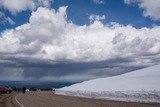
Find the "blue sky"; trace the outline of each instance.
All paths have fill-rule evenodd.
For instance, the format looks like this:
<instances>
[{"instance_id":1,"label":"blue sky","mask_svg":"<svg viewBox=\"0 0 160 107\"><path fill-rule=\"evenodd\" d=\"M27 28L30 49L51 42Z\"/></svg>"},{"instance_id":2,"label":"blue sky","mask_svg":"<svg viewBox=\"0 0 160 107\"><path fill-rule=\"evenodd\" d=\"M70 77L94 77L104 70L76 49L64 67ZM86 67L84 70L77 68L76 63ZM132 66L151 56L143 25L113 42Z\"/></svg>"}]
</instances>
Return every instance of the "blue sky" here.
<instances>
[{"instance_id":1,"label":"blue sky","mask_svg":"<svg viewBox=\"0 0 160 107\"><path fill-rule=\"evenodd\" d=\"M22 0L0 0L0 70L0 80L32 80L67 81L80 81L97 78L112 76L118 75L136 70L142 68L158 64L160 63L160 6L160 0L154 0L151 1L147 0Z\"/></svg>"},{"instance_id":2,"label":"blue sky","mask_svg":"<svg viewBox=\"0 0 160 107\"><path fill-rule=\"evenodd\" d=\"M115 22L126 25L130 24L137 28L148 27L152 27L155 25L160 25L160 21L158 20L153 20L148 17L145 17L141 14L143 13L143 9L138 9L140 8L136 5L126 5L123 0L104 0L105 3L103 4L99 4L95 3L91 0L55 0L54 3L52 3L50 8L58 9L61 6L68 6L67 11L68 20L70 20L74 23L78 25L90 24L89 16L92 14L99 15L105 15L106 17L106 19L102 21L106 24L113 22ZM13 15L5 9L1 8L1 11L5 13L5 15L11 18L15 23L14 25L10 25L9 23L2 24L1 22L0 27L0 31L2 31L6 29L11 29L28 22L31 15L31 11L29 10L23 11L14 15Z\"/></svg>"}]
</instances>

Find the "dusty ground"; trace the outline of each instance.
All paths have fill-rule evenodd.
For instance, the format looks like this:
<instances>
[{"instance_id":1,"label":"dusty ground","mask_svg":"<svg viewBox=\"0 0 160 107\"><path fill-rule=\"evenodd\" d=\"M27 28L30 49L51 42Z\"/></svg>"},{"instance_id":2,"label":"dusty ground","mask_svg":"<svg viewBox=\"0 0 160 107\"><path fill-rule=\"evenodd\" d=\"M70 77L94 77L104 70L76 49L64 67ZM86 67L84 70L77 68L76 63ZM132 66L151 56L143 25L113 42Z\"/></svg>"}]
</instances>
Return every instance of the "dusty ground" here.
<instances>
[{"instance_id":1,"label":"dusty ground","mask_svg":"<svg viewBox=\"0 0 160 107\"><path fill-rule=\"evenodd\" d=\"M15 107L13 103L12 102L12 96L13 98L14 94L3 94L1 95L0 96L0 107Z\"/></svg>"},{"instance_id":2,"label":"dusty ground","mask_svg":"<svg viewBox=\"0 0 160 107\"><path fill-rule=\"evenodd\" d=\"M0 96L0 107L160 107L160 104L143 103L127 102L114 101L102 100L92 99L76 97L72 97L66 96L56 95L51 92L28 92L24 94L22 93L17 94L3 95ZM15 100L16 98L17 100L17 101Z\"/></svg>"}]
</instances>

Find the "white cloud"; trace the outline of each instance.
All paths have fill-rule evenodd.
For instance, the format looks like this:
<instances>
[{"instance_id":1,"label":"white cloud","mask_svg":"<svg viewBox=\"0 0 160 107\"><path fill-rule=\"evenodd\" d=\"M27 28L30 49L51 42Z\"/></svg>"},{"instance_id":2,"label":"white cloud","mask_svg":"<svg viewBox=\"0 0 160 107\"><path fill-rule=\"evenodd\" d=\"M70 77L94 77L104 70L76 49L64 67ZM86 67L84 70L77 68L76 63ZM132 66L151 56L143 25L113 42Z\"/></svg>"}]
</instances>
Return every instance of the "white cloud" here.
<instances>
[{"instance_id":1,"label":"white cloud","mask_svg":"<svg viewBox=\"0 0 160 107\"><path fill-rule=\"evenodd\" d=\"M0 7L5 9L9 11L13 14L15 14L22 11L29 10L34 10L38 7L40 6L49 7L51 2L54 0L0 0Z\"/></svg>"},{"instance_id":2,"label":"white cloud","mask_svg":"<svg viewBox=\"0 0 160 107\"><path fill-rule=\"evenodd\" d=\"M6 21L12 25L16 24L15 23L10 17L6 17Z\"/></svg>"},{"instance_id":3,"label":"white cloud","mask_svg":"<svg viewBox=\"0 0 160 107\"><path fill-rule=\"evenodd\" d=\"M160 20L160 11L159 13L160 9L160 0L124 0L124 1L126 4L137 3L139 7L139 8L143 9L143 14L145 17L149 17L154 20Z\"/></svg>"},{"instance_id":4,"label":"white cloud","mask_svg":"<svg viewBox=\"0 0 160 107\"><path fill-rule=\"evenodd\" d=\"M136 0L125 0L123 1L127 4L130 4L136 2Z\"/></svg>"},{"instance_id":5,"label":"white cloud","mask_svg":"<svg viewBox=\"0 0 160 107\"><path fill-rule=\"evenodd\" d=\"M99 4L104 4L106 3L102 0L93 0L94 3Z\"/></svg>"},{"instance_id":6,"label":"white cloud","mask_svg":"<svg viewBox=\"0 0 160 107\"><path fill-rule=\"evenodd\" d=\"M8 23L12 25L16 24L15 23L10 17L6 17L4 13L2 12L0 12L0 24L4 24Z\"/></svg>"},{"instance_id":7,"label":"white cloud","mask_svg":"<svg viewBox=\"0 0 160 107\"><path fill-rule=\"evenodd\" d=\"M96 20L98 21L103 20L105 19L105 15L103 15L101 16L92 14L92 15L89 16L90 21L93 22Z\"/></svg>"},{"instance_id":8,"label":"white cloud","mask_svg":"<svg viewBox=\"0 0 160 107\"><path fill-rule=\"evenodd\" d=\"M55 62L60 61L73 61L84 62L101 61L108 60L114 58L126 58L134 60L130 63L128 62L124 64L131 65L149 65L159 63L154 60L160 57L160 25L153 28L145 28L137 29L129 25L125 26L115 23L111 25L105 25L96 19L93 24L87 25L79 26L67 21L66 16L66 7L60 7L58 11L52 10L45 8L39 7L36 12L32 12L29 22L16 28L16 29L7 30L1 33L0 40L0 54L6 57L24 58L28 59L28 57L33 58L44 60L55 61Z\"/></svg>"}]
</instances>

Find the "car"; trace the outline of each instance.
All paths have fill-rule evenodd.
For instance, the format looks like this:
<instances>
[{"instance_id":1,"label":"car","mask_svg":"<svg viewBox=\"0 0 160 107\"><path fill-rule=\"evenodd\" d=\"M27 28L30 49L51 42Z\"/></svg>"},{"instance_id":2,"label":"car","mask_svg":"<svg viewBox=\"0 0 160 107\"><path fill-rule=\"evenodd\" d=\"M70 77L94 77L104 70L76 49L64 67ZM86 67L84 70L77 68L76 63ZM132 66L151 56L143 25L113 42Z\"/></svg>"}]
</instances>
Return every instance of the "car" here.
<instances>
[{"instance_id":1,"label":"car","mask_svg":"<svg viewBox=\"0 0 160 107\"><path fill-rule=\"evenodd\" d=\"M10 94L12 91L12 89L7 87L0 87L0 94Z\"/></svg>"},{"instance_id":2,"label":"car","mask_svg":"<svg viewBox=\"0 0 160 107\"><path fill-rule=\"evenodd\" d=\"M4 93L5 91L6 93L6 88L2 87L0 87L0 94Z\"/></svg>"}]
</instances>

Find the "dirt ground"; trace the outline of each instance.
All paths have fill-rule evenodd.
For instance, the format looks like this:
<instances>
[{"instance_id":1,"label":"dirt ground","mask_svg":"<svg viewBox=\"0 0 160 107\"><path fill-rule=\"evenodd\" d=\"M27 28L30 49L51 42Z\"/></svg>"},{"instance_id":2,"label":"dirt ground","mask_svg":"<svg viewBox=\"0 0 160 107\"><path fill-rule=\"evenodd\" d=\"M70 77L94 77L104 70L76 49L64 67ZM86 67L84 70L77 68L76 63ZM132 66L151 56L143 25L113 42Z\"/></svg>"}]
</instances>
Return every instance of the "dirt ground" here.
<instances>
[{"instance_id":1,"label":"dirt ground","mask_svg":"<svg viewBox=\"0 0 160 107\"><path fill-rule=\"evenodd\" d=\"M145 103L129 102L113 101L107 100L93 99L77 97L72 97L68 96L56 95L52 93L54 92L43 91L41 92L26 92L25 94L21 93L15 94L4 95L0 95L0 107L160 107L160 104L152 103Z\"/></svg>"},{"instance_id":2,"label":"dirt ground","mask_svg":"<svg viewBox=\"0 0 160 107\"><path fill-rule=\"evenodd\" d=\"M3 94L1 95L0 96L0 107L15 107L13 103L12 102L12 96L13 98L14 94Z\"/></svg>"}]
</instances>

